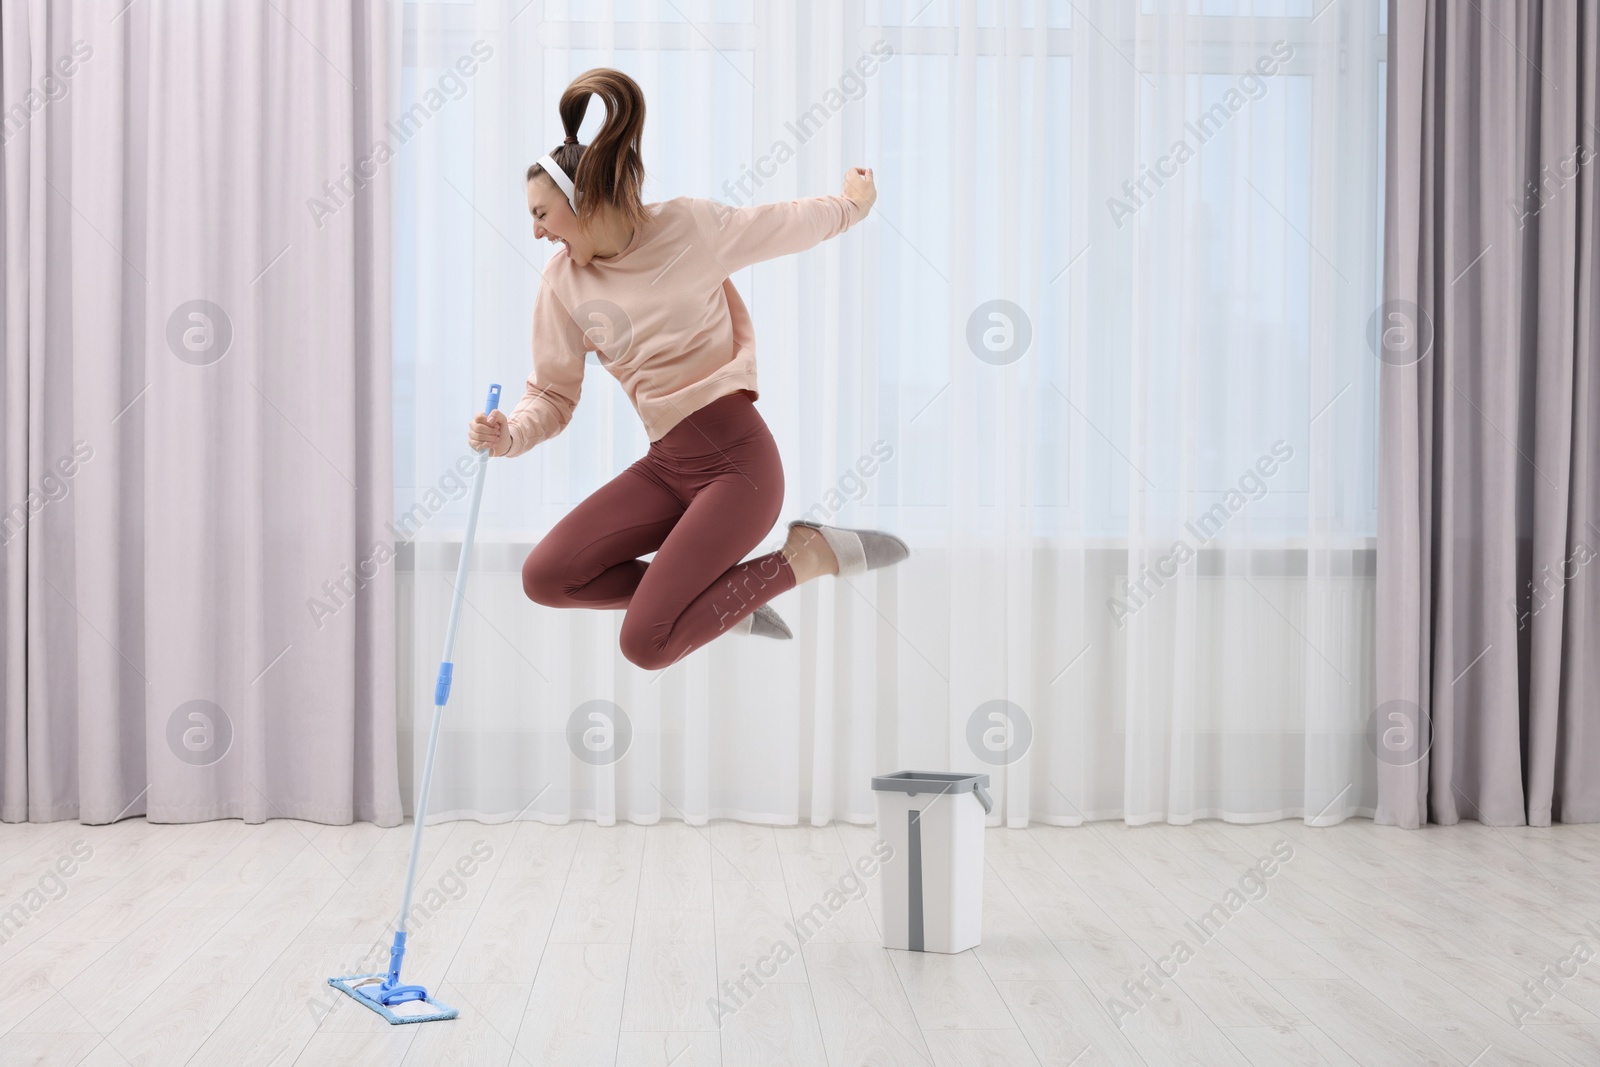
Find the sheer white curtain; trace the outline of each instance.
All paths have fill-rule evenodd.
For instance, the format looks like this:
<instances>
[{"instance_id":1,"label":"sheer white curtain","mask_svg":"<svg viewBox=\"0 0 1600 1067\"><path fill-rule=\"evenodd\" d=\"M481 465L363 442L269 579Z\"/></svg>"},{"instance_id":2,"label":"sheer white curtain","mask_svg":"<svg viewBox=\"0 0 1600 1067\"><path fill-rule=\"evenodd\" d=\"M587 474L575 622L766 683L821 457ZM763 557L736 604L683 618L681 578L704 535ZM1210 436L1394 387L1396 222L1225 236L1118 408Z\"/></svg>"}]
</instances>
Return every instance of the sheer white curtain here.
<instances>
[{"instance_id":1,"label":"sheer white curtain","mask_svg":"<svg viewBox=\"0 0 1600 1067\"><path fill-rule=\"evenodd\" d=\"M416 777L465 513L465 425L492 380L517 396L530 369L529 323L547 247L533 241L521 175L562 137L555 104L570 78L596 65L626 70L646 91L647 201L688 194L743 204L838 192L847 167L873 166L880 195L872 217L834 242L733 276L756 321L762 411L784 452L786 515L898 531L914 548L906 564L852 580L820 579L772 602L796 632L790 643L729 635L658 674L636 669L616 651L621 612L552 611L523 598L518 567L531 546L570 508L644 452L648 439L617 383L594 363L570 428L519 460L491 462L431 807L436 818L740 819L780 823L872 820L871 775L905 768L989 771L1003 821L1339 818L1372 811L1371 660L1376 365L1366 338L1378 288L1382 23L1373 0L1137 4L1115 0L1023 3L485 2L403 5L396 185L396 502L401 554L401 689ZM595 101L580 136L587 144L605 117Z\"/></svg>"}]
</instances>

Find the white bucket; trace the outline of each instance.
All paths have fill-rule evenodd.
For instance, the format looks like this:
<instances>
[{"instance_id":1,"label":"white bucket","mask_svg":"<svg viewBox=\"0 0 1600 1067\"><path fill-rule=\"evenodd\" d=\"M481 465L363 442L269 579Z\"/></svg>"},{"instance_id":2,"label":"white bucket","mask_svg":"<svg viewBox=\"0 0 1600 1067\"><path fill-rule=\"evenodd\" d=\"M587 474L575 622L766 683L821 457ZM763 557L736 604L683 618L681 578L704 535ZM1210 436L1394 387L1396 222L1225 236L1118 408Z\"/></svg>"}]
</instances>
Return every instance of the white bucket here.
<instances>
[{"instance_id":1,"label":"white bucket","mask_svg":"<svg viewBox=\"0 0 1600 1067\"><path fill-rule=\"evenodd\" d=\"M988 774L905 771L873 778L879 835L894 851L883 864L877 879L884 948L955 953L978 945L981 940L985 818L993 807L987 792Z\"/></svg>"}]
</instances>

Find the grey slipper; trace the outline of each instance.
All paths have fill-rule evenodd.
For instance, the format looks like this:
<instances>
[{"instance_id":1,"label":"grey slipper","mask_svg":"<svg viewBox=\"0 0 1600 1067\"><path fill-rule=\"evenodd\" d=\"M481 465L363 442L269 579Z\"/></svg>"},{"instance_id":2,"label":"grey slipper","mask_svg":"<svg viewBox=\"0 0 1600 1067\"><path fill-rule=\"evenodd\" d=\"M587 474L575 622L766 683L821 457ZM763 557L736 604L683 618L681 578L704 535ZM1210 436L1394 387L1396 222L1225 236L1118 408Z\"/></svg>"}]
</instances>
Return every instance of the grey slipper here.
<instances>
[{"instance_id":1,"label":"grey slipper","mask_svg":"<svg viewBox=\"0 0 1600 1067\"><path fill-rule=\"evenodd\" d=\"M807 526L819 531L838 561L838 576L847 577L900 562L909 556L909 546L900 538L882 531L834 527L808 520L796 520L788 523L790 530L796 526Z\"/></svg>"},{"instance_id":2,"label":"grey slipper","mask_svg":"<svg viewBox=\"0 0 1600 1067\"><path fill-rule=\"evenodd\" d=\"M737 622L731 629L737 633L781 639L792 639L792 633L776 611L764 603L753 612Z\"/></svg>"}]
</instances>

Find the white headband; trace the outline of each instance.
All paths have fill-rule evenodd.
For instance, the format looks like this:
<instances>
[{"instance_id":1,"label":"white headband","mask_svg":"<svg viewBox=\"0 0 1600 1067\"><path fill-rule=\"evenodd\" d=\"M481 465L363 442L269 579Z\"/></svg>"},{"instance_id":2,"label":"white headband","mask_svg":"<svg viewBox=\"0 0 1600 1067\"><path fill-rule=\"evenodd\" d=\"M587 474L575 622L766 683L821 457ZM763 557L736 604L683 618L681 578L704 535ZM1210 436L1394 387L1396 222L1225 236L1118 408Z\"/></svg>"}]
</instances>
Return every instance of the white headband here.
<instances>
[{"instance_id":1,"label":"white headband","mask_svg":"<svg viewBox=\"0 0 1600 1067\"><path fill-rule=\"evenodd\" d=\"M575 215L576 213L574 185L571 179L548 153L539 158L538 163L563 192L567 199Z\"/></svg>"}]
</instances>

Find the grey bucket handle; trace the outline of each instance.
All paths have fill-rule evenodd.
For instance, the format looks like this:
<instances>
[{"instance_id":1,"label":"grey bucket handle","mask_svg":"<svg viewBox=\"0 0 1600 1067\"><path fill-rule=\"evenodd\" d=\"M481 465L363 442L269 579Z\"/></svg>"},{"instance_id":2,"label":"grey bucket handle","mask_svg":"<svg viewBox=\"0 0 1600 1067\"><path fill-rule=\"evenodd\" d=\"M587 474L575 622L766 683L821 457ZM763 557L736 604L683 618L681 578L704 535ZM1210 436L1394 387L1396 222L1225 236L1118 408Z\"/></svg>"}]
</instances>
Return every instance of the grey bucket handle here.
<instances>
[{"instance_id":1,"label":"grey bucket handle","mask_svg":"<svg viewBox=\"0 0 1600 1067\"><path fill-rule=\"evenodd\" d=\"M983 773L967 774L944 772L903 771L893 774L872 777L872 788L876 791L899 791L913 797L923 792L941 795L947 794L955 796L964 795L969 785L983 807L986 816L993 813L993 801L985 787L988 783L988 775Z\"/></svg>"}]
</instances>

